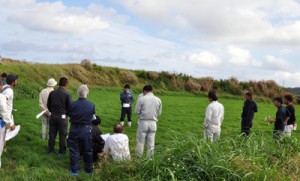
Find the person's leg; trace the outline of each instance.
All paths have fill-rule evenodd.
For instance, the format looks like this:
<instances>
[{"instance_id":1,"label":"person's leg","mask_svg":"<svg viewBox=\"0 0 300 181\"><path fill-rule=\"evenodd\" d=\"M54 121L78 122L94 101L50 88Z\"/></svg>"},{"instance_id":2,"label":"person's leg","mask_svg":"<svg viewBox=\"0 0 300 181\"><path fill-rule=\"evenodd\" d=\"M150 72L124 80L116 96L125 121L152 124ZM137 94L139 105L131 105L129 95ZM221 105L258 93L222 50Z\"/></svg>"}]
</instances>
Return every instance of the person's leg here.
<instances>
[{"instance_id":1,"label":"person's leg","mask_svg":"<svg viewBox=\"0 0 300 181\"><path fill-rule=\"evenodd\" d=\"M204 131L204 139L205 141L209 140L209 141L213 142L213 129L211 127L213 126L209 126L205 128Z\"/></svg>"},{"instance_id":2,"label":"person's leg","mask_svg":"<svg viewBox=\"0 0 300 181\"><path fill-rule=\"evenodd\" d=\"M83 152L84 164L84 168L85 172L91 174L93 170L93 153L92 140L91 127L86 127L82 128L82 134L80 134L81 136L81 143L83 146Z\"/></svg>"},{"instance_id":3,"label":"person's leg","mask_svg":"<svg viewBox=\"0 0 300 181\"><path fill-rule=\"evenodd\" d=\"M143 155L144 147L147 131L148 131L147 124L145 122L147 121L139 121L139 122L136 135L136 154L138 157L142 157Z\"/></svg>"},{"instance_id":4,"label":"person's leg","mask_svg":"<svg viewBox=\"0 0 300 181\"><path fill-rule=\"evenodd\" d=\"M129 107L127 111L128 125L130 127L132 123L132 118L131 120L132 114L132 107Z\"/></svg>"},{"instance_id":5,"label":"person's leg","mask_svg":"<svg viewBox=\"0 0 300 181\"><path fill-rule=\"evenodd\" d=\"M46 139L47 137L47 133L48 121L48 117L44 116L42 116L42 130L41 131L42 135L42 139Z\"/></svg>"},{"instance_id":6,"label":"person's leg","mask_svg":"<svg viewBox=\"0 0 300 181\"><path fill-rule=\"evenodd\" d=\"M58 127L57 120L55 117L51 117L49 122L50 126L49 131L48 149L48 153L52 153L54 152L54 148L56 136L58 131Z\"/></svg>"},{"instance_id":7,"label":"person's leg","mask_svg":"<svg viewBox=\"0 0 300 181\"><path fill-rule=\"evenodd\" d=\"M212 139L214 142L220 138L221 131L221 127L219 126L215 126L217 125L213 126L213 139Z\"/></svg>"},{"instance_id":8,"label":"person's leg","mask_svg":"<svg viewBox=\"0 0 300 181\"><path fill-rule=\"evenodd\" d=\"M157 129L157 125L156 121L152 121L150 122L150 121L148 122L149 126L148 125L149 129L146 137L147 145L147 158L151 158L154 154L155 138L156 131Z\"/></svg>"},{"instance_id":9,"label":"person's leg","mask_svg":"<svg viewBox=\"0 0 300 181\"><path fill-rule=\"evenodd\" d=\"M71 127L69 136L68 141L70 156L70 168L72 172L76 174L77 173L79 172L79 163L78 165L79 159L79 143L78 132L78 128L72 128Z\"/></svg>"},{"instance_id":10,"label":"person's leg","mask_svg":"<svg viewBox=\"0 0 300 181\"><path fill-rule=\"evenodd\" d=\"M61 119L59 123L59 152L60 154L64 154L66 150L66 142L67 132L68 124L67 119Z\"/></svg>"},{"instance_id":11,"label":"person's leg","mask_svg":"<svg viewBox=\"0 0 300 181\"><path fill-rule=\"evenodd\" d=\"M4 147L5 139L5 128L6 130L5 126L3 127L0 126L0 169L1 167L1 159Z\"/></svg>"},{"instance_id":12,"label":"person's leg","mask_svg":"<svg viewBox=\"0 0 300 181\"><path fill-rule=\"evenodd\" d=\"M120 124L123 126L124 125L124 121L126 114L126 108L122 107L121 110Z\"/></svg>"}]
</instances>

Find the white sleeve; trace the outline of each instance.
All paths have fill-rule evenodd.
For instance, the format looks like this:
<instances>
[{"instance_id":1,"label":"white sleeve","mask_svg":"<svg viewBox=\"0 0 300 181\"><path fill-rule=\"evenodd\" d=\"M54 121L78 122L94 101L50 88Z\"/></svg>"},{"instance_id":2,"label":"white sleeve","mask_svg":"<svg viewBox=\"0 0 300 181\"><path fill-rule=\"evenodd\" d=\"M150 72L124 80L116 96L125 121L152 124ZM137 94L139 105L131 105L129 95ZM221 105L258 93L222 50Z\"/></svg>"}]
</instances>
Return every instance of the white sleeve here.
<instances>
[{"instance_id":1,"label":"white sleeve","mask_svg":"<svg viewBox=\"0 0 300 181\"><path fill-rule=\"evenodd\" d=\"M141 111L141 99L143 98L139 98L136 105L135 109L135 113L139 115Z\"/></svg>"},{"instance_id":2,"label":"white sleeve","mask_svg":"<svg viewBox=\"0 0 300 181\"><path fill-rule=\"evenodd\" d=\"M7 123L11 122L8 120L10 120L9 117L10 115L7 108L6 97L4 96L0 96L0 112L2 116L2 119Z\"/></svg>"},{"instance_id":3,"label":"white sleeve","mask_svg":"<svg viewBox=\"0 0 300 181\"><path fill-rule=\"evenodd\" d=\"M207 126L211 120L212 112L211 107L209 106L207 106L206 111L204 125Z\"/></svg>"},{"instance_id":4,"label":"white sleeve","mask_svg":"<svg viewBox=\"0 0 300 181\"><path fill-rule=\"evenodd\" d=\"M109 136L105 142L105 143L104 147L103 152L107 154L110 152L109 146L110 142L110 137Z\"/></svg>"}]
</instances>

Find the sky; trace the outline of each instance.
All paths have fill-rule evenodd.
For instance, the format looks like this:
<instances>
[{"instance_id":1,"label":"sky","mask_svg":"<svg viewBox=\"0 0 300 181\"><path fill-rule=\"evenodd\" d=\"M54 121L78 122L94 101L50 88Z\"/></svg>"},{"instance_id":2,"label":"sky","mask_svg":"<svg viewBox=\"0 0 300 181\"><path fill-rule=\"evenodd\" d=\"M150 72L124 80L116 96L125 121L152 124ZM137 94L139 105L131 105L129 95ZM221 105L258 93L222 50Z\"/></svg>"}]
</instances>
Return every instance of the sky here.
<instances>
[{"instance_id":1,"label":"sky","mask_svg":"<svg viewBox=\"0 0 300 181\"><path fill-rule=\"evenodd\" d=\"M300 87L300 21L300 0L254 0L248 1L232 0L95 0L0 0L0 56L5 57L43 63L79 63L84 59L88 59L93 63L104 66L110 66L131 69L136 69L154 71L168 71L172 73L181 73L197 77L212 77L216 79L227 79L233 76L241 81L275 80L279 85L287 87Z\"/></svg>"}]
</instances>

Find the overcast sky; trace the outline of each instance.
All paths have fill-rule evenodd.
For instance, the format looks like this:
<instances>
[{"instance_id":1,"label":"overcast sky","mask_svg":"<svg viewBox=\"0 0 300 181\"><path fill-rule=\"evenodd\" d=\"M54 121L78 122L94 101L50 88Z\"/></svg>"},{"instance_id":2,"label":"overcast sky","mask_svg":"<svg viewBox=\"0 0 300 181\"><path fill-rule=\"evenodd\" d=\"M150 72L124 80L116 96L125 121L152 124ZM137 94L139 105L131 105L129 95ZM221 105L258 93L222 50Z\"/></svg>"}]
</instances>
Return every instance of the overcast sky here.
<instances>
[{"instance_id":1,"label":"overcast sky","mask_svg":"<svg viewBox=\"0 0 300 181\"><path fill-rule=\"evenodd\" d=\"M226 79L234 75L239 80L275 80L278 84L290 87L300 87L300 0L253 0L249 1L233 0L75 0L65 0L61 1L47 0L0 0L0 53L2 57L47 63L79 63L84 59L89 59L98 65L113 66L124 68L183 73L197 77L211 76L216 79Z\"/></svg>"}]
</instances>

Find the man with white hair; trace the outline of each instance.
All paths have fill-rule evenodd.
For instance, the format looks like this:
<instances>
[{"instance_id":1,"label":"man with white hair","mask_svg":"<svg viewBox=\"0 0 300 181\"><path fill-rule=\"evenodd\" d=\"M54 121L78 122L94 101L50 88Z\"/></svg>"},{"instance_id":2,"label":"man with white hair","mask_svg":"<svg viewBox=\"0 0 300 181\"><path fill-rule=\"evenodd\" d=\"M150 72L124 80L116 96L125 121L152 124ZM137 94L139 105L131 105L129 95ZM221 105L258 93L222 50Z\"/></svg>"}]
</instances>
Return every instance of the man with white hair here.
<instances>
[{"instance_id":1,"label":"man with white hair","mask_svg":"<svg viewBox=\"0 0 300 181\"><path fill-rule=\"evenodd\" d=\"M79 164L80 148L82 152L84 160L84 169L87 174L91 175L93 170L92 166L93 160L92 134L91 129L92 131L92 125L91 127L92 122L95 112L95 105L87 100L87 96L89 92L87 85L81 85L78 89L78 100L72 103L71 104L68 110L68 114L70 118L71 127L70 128L68 142L70 154L70 174L77 177L79 170Z\"/></svg>"},{"instance_id":2,"label":"man with white hair","mask_svg":"<svg viewBox=\"0 0 300 181\"><path fill-rule=\"evenodd\" d=\"M52 78L48 79L47 88L45 88L40 92L39 97L39 107L40 107L42 111L46 111L42 116L42 129L41 131L42 135L42 139L49 139L49 133L48 135L49 125L49 118L51 114L48 109L47 106L48 99L50 92L52 92L54 90L54 86L58 83Z\"/></svg>"}]
</instances>

